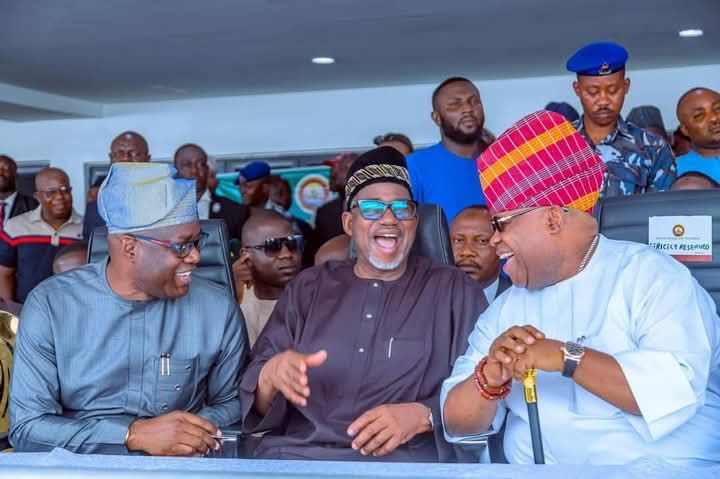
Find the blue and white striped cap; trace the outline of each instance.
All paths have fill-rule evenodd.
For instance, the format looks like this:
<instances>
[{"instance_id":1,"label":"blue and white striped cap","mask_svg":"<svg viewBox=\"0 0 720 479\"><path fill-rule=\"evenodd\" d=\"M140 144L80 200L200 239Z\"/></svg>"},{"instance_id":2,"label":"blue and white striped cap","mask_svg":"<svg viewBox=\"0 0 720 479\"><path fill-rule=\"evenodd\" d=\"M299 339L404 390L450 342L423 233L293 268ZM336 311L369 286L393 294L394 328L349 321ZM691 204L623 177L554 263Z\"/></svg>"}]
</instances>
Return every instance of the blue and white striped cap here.
<instances>
[{"instance_id":1,"label":"blue and white striped cap","mask_svg":"<svg viewBox=\"0 0 720 479\"><path fill-rule=\"evenodd\" d=\"M100 187L97 204L99 213L106 223L110 234L129 233L145 230L197 222L198 218L196 192L194 180L175 178L176 171L173 166L162 163L123 163L112 164L109 174Z\"/></svg>"}]
</instances>

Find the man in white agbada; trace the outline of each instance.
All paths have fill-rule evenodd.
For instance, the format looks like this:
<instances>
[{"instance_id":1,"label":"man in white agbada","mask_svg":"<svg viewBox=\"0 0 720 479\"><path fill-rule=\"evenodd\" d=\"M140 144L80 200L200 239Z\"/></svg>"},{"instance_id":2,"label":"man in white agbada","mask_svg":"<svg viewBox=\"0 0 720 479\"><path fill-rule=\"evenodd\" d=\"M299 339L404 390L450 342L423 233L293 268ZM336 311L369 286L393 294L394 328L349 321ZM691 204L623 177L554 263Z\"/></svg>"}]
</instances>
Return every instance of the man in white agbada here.
<instances>
[{"instance_id":1,"label":"man in white agbada","mask_svg":"<svg viewBox=\"0 0 720 479\"><path fill-rule=\"evenodd\" d=\"M457 443L470 436L497 432L505 420L504 453L510 463L533 463L533 458L527 411L521 384L515 383L530 368L537 368L538 405L546 463L623 464L648 455L679 464L701 464L720 460L720 358L718 318L714 302L681 263L645 245L611 240L597 234L597 221L588 213L595 204L605 167L568 123L554 113L538 112L523 119L502 135L478 160L482 183L494 221L493 245L507 262L504 268L514 284L481 315L469 340L469 349L455 363L452 376L444 382L440 396L446 439Z\"/></svg>"}]
</instances>

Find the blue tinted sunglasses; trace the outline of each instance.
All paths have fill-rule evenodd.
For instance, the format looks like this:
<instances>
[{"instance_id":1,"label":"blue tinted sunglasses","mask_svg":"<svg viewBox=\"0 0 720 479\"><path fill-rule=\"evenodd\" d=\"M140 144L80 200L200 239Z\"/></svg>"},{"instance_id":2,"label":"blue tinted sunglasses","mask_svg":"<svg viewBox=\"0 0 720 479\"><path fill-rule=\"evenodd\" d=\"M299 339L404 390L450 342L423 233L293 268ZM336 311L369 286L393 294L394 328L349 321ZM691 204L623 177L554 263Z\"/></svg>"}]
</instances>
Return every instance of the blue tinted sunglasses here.
<instances>
[{"instance_id":1,"label":"blue tinted sunglasses","mask_svg":"<svg viewBox=\"0 0 720 479\"><path fill-rule=\"evenodd\" d=\"M367 220L378 220L383 217L389 207L396 219L401 221L414 219L417 215L417 204L411 200L395 200L389 203L378 200L368 199L360 200L350 208L358 208L362 217Z\"/></svg>"}]
</instances>

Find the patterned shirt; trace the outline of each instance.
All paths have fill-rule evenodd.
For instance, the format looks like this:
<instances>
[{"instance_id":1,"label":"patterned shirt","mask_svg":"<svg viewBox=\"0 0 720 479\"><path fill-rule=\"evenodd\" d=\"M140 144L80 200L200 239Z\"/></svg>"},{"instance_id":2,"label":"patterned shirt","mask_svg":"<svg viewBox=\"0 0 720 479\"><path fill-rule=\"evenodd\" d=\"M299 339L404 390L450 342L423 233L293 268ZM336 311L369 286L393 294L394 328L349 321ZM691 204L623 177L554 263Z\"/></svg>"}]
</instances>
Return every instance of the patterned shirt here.
<instances>
[{"instance_id":1,"label":"patterned shirt","mask_svg":"<svg viewBox=\"0 0 720 479\"><path fill-rule=\"evenodd\" d=\"M670 146L658 135L640 128L619 116L616 129L596 146L584 131L583 117L572 124L583 136L589 144L603 160L606 166L606 171L600 197L609 197L668 190L676 177L676 165Z\"/></svg>"}]
</instances>

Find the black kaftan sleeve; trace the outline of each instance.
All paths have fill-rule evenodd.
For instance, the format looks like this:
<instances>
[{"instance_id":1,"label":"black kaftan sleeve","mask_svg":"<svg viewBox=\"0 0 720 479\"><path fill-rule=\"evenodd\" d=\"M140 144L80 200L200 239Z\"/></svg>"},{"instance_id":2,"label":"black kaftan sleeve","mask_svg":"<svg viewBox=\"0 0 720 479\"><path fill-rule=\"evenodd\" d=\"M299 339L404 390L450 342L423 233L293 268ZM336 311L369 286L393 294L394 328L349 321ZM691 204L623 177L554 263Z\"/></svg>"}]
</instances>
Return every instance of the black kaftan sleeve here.
<instances>
[{"instance_id":1,"label":"black kaftan sleeve","mask_svg":"<svg viewBox=\"0 0 720 479\"><path fill-rule=\"evenodd\" d=\"M304 321L303 302L313 294L316 275L310 271L306 271L289 284L279 299L266 325L257 340L250 354L251 361L242 378L239 389L243 415L243 432L250 433L268 430L279 427L284 423L289 404L280 393L276 396L265 416L260 416L254 407L256 390L261 369L270 358L277 354L289 349L294 349L297 336L302 329Z\"/></svg>"},{"instance_id":2,"label":"black kaftan sleeve","mask_svg":"<svg viewBox=\"0 0 720 479\"><path fill-rule=\"evenodd\" d=\"M488 305L484 290L478 282L470 278L463 272L459 270L452 277L448 292L451 296L451 316L450 320L453 330L448 369L448 377L450 376L455 360L465 352L468 346L468 339L481 313L487 309ZM431 409L434 421L434 427L433 431L439 462L453 462L457 460L455 448L445 440L443 431L440 404L440 384L434 396L418 401Z\"/></svg>"}]
</instances>

